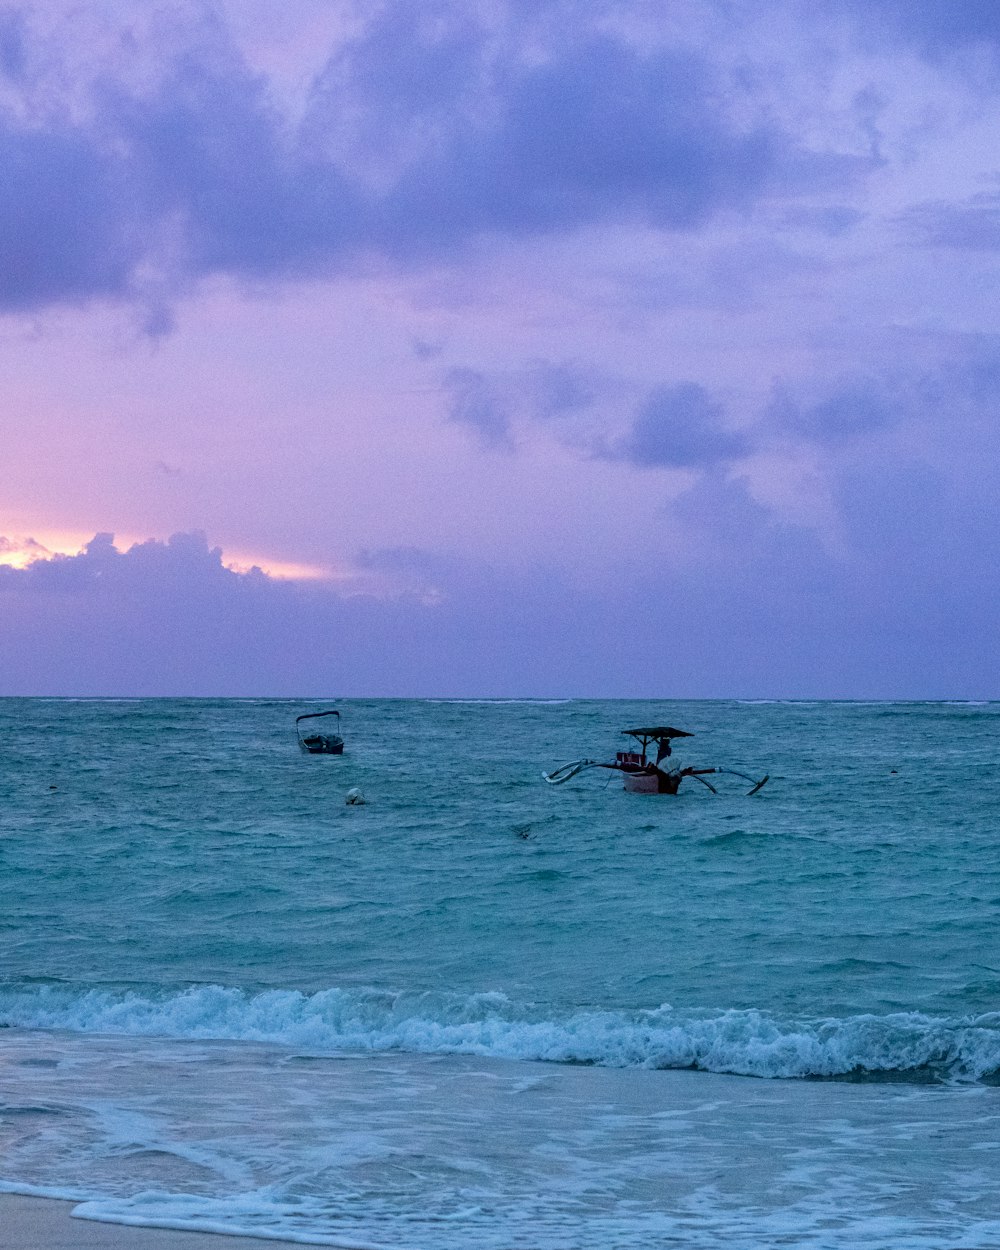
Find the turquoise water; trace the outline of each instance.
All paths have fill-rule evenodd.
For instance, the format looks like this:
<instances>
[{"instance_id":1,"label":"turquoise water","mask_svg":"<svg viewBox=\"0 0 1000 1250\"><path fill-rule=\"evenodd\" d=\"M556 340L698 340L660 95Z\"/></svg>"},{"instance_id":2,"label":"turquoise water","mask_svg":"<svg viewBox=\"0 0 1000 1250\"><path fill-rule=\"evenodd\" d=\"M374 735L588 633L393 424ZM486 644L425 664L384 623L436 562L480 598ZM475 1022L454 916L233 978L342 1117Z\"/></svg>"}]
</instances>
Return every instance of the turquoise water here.
<instances>
[{"instance_id":1,"label":"turquoise water","mask_svg":"<svg viewBox=\"0 0 1000 1250\"><path fill-rule=\"evenodd\" d=\"M282 701L0 700L4 753L0 783L0 1137L4 1188L76 1197L91 1217L272 1234L321 1243L436 1248L742 1245L973 1247L1000 1245L1000 991L997 704L343 702L344 757L303 757L295 747L294 716L321 706ZM677 798L624 794L618 775L594 769L554 788L540 774L579 756L610 759L629 724L674 723L696 734L677 748L677 760L772 777L755 797L738 777L717 777L718 796L688 780ZM364 791L365 806L344 803L350 787Z\"/></svg>"}]
</instances>

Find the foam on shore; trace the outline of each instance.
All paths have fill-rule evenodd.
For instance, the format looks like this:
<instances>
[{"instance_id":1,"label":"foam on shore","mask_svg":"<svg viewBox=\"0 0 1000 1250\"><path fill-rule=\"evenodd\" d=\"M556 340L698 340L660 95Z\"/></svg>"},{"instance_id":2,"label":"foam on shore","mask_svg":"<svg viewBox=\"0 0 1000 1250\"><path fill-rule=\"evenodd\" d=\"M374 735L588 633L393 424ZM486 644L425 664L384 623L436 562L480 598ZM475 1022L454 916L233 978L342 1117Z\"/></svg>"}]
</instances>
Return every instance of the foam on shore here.
<instances>
[{"instance_id":1,"label":"foam on shore","mask_svg":"<svg viewBox=\"0 0 1000 1250\"><path fill-rule=\"evenodd\" d=\"M287 1247L288 1243L253 1237L227 1235L224 1239L213 1233L136 1226L74 1218L72 1213L79 1204L65 1200L0 1193L0 1250L33 1250L39 1246L49 1250L265 1250L269 1247Z\"/></svg>"}]
</instances>

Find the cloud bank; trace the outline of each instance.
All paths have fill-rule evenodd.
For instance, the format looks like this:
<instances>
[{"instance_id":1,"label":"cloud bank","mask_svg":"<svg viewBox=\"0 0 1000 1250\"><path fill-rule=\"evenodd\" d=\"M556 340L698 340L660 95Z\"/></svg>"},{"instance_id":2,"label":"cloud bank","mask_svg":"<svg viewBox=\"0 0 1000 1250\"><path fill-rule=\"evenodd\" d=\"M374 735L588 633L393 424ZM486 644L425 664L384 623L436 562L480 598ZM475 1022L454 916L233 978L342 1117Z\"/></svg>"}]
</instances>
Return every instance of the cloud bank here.
<instances>
[{"instance_id":1,"label":"cloud bank","mask_svg":"<svg viewBox=\"0 0 1000 1250\"><path fill-rule=\"evenodd\" d=\"M730 546L678 561L650 551L643 578L622 578L610 596L573 585L544 564L512 571L448 564L419 551L368 553L363 564L391 576L391 591L349 593L334 585L276 580L256 569L243 574L227 569L202 534L183 534L118 550L109 535L97 535L78 556L40 557L24 569L0 568L0 658L5 694L102 696L583 697L677 698L996 697L1000 691L984 682L1000 614L991 586L970 592L929 529L896 474L844 483L859 504L856 519L866 538L902 555L915 535L929 540L930 562L923 568L903 555L888 585L879 558L860 564L833 559L800 529L778 526L740 490L718 485L707 519L702 493L684 500L689 525L717 531L719 514L729 517ZM974 563L985 572L1000 554L996 538ZM947 644L959 615L967 643L958 651ZM874 516L866 516L874 490L884 499Z\"/></svg>"}]
</instances>

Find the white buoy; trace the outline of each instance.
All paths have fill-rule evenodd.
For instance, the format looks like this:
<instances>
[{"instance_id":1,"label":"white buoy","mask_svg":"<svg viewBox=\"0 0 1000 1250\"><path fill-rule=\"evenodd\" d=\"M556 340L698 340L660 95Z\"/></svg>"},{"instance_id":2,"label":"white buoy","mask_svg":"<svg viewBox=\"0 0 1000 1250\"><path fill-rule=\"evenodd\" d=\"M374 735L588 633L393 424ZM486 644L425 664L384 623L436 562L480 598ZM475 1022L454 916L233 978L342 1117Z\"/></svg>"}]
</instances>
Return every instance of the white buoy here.
<instances>
[{"instance_id":1,"label":"white buoy","mask_svg":"<svg viewBox=\"0 0 1000 1250\"><path fill-rule=\"evenodd\" d=\"M363 805L366 801L362 791L358 788L354 787L347 792L345 801L347 805Z\"/></svg>"}]
</instances>

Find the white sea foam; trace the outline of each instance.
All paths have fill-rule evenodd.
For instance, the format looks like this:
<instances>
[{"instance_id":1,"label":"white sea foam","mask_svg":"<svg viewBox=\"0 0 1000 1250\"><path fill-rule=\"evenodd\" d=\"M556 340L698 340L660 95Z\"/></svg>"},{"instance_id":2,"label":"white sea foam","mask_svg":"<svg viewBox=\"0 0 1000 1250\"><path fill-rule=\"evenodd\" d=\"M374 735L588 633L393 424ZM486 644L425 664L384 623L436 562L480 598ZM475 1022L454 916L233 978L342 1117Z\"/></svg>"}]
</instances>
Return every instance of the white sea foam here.
<instances>
[{"instance_id":1,"label":"white sea foam","mask_svg":"<svg viewBox=\"0 0 1000 1250\"><path fill-rule=\"evenodd\" d=\"M997 1246L994 1091L968 1083L942 1089L805 1082L751 1082L714 1074L528 1065L481 1057L367 1054L297 1057L272 1046L14 1031L0 1036L2 1062L19 1076L8 1115L0 1190L75 1198L78 1216L121 1223L272 1236L293 1242L415 1250L601 1250L673 1245L702 1250L728 1245L757 1250L780 1244L812 1250L941 1250L941 1246Z\"/></svg>"},{"instance_id":2,"label":"white sea foam","mask_svg":"<svg viewBox=\"0 0 1000 1250\"><path fill-rule=\"evenodd\" d=\"M576 699L566 698L529 698L500 697L496 698L429 698L422 701L431 704L440 704L458 706L500 706L509 705L540 706L560 706L575 703Z\"/></svg>"},{"instance_id":3,"label":"white sea foam","mask_svg":"<svg viewBox=\"0 0 1000 1250\"><path fill-rule=\"evenodd\" d=\"M1000 1071L1000 1013L946 1020L913 1012L807 1020L779 1020L763 1012L743 1010L693 1014L664 1007L643 1011L582 1010L544 1013L519 1006L504 995L394 994L379 990L333 989L310 994L288 989L252 993L224 986L201 986L152 997L129 990L93 989L77 993L59 986L0 989L0 1024L139 1036L267 1042L318 1053L352 1050L471 1055L612 1067L683 1068L767 1078L839 1077L869 1074L911 1074L931 1079L977 1080Z\"/></svg>"}]
</instances>

